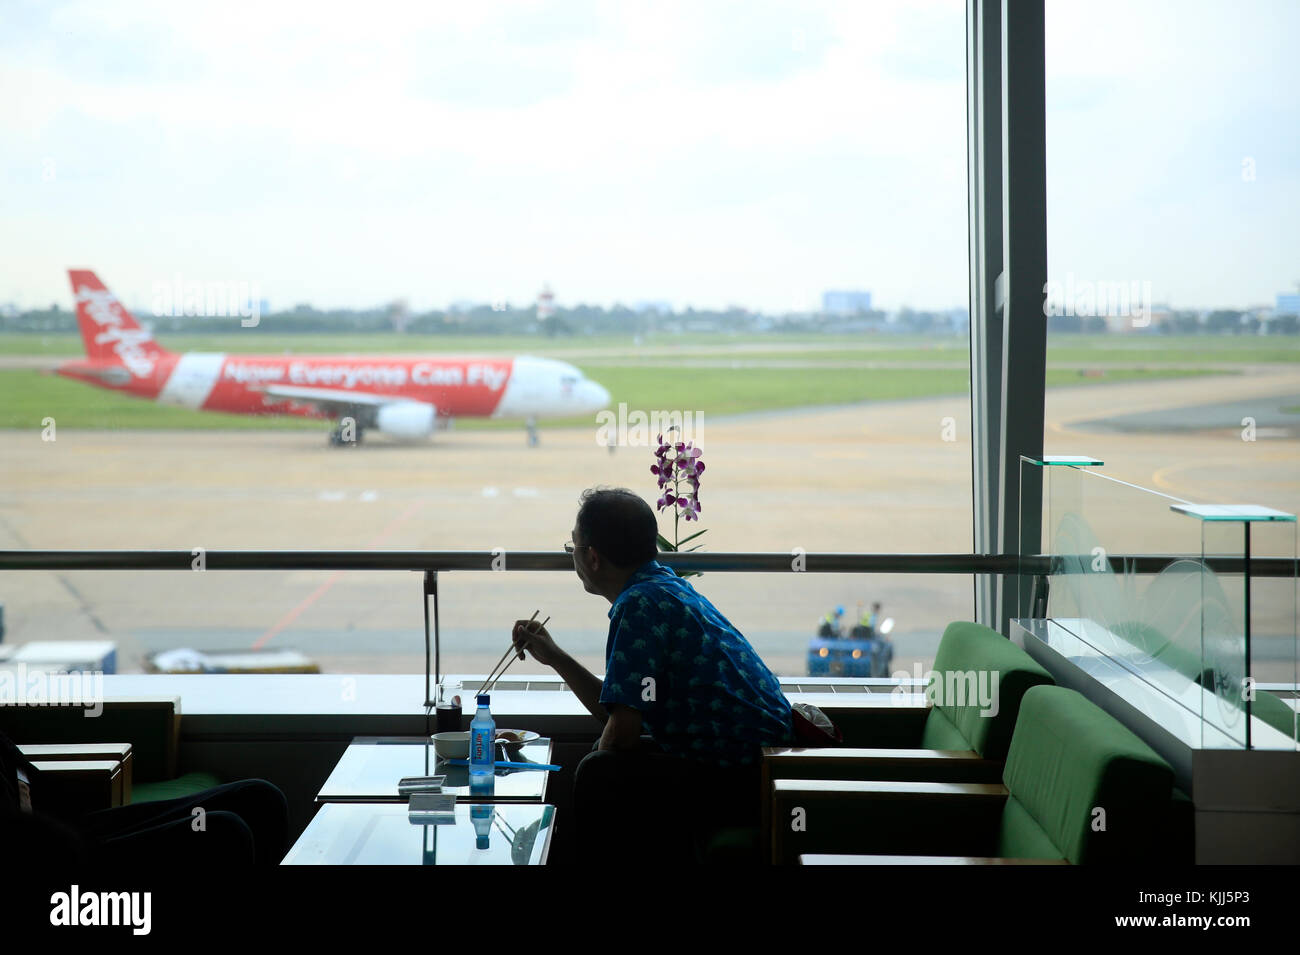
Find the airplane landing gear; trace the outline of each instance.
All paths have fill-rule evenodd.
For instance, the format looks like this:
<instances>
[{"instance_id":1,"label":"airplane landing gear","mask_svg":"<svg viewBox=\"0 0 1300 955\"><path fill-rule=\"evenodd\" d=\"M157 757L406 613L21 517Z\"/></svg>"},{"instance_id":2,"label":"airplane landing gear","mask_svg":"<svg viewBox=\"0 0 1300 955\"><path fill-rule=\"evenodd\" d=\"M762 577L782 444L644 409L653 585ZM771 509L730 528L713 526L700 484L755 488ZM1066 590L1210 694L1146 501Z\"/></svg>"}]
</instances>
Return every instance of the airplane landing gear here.
<instances>
[{"instance_id":1,"label":"airplane landing gear","mask_svg":"<svg viewBox=\"0 0 1300 955\"><path fill-rule=\"evenodd\" d=\"M529 447L537 447L539 443L539 438L537 426L537 422L535 417L530 416L527 420L526 425L528 444Z\"/></svg>"},{"instance_id":2,"label":"airplane landing gear","mask_svg":"<svg viewBox=\"0 0 1300 955\"><path fill-rule=\"evenodd\" d=\"M357 446L361 444L363 436L363 429L355 423L345 425L341 424L336 426L329 435L329 445L334 447Z\"/></svg>"}]
</instances>

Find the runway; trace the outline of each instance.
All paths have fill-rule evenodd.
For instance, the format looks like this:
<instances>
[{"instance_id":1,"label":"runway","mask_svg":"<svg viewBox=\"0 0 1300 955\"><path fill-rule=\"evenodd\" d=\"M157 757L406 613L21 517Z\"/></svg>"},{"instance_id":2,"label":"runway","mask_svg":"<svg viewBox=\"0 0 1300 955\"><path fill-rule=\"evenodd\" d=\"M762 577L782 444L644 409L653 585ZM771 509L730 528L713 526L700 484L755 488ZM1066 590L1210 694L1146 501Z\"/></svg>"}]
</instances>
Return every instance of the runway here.
<instances>
[{"instance_id":1,"label":"runway","mask_svg":"<svg viewBox=\"0 0 1300 955\"><path fill-rule=\"evenodd\" d=\"M441 623L448 670L485 671L505 647L511 622L541 608L559 642L594 669L601 670L609 604L585 593L571 574L511 572L508 554L523 550L558 551L569 536L580 491L595 484L632 487L652 502L657 495L650 447L621 447L613 454L597 444L595 427L543 431L541 447L528 449L521 432L456 430L412 446L369 437L360 448L330 448L321 432L122 432L59 430L56 442L44 442L38 430L0 432L0 549L504 549L506 571L442 574ZM708 419L698 435L707 466L702 486L702 520L704 548L717 551L971 552L970 403L960 396ZM423 667L420 576L393 572L10 572L0 573L8 645L38 639L113 639L122 672L139 671L145 653L170 646L222 649L295 646L330 672L409 672ZM1160 426L1172 410L1231 401L1233 412L1276 406L1275 397L1300 394L1300 369L1282 365L1253 374L1052 389L1046 396L1046 453L1096 455L1110 476L1202 503L1258 503L1295 513L1300 507L1300 442L1262 429L1255 441L1243 440L1240 427L1191 432ZM803 674L807 641L825 610L878 600L897 621L895 669L928 663L944 625L973 615L972 581L962 576L791 574L707 574L696 585L745 633L779 674ZM1138 551L1200 547L1200 527L1158 505L1126 510L1123 496L1095 501L1098 529ZM1152 413L1147 430L1084 431L1082 423ZM510 672L543 672L529 660Z\"/></svg>"}]
</instances>

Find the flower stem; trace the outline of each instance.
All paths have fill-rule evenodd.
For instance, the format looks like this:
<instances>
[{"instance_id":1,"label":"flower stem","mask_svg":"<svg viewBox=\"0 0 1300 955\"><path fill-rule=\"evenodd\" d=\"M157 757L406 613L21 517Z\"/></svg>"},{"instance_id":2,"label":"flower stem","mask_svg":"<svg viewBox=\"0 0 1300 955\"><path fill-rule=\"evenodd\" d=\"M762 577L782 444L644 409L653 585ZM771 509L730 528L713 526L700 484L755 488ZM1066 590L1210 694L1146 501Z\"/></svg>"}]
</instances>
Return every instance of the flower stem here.
<instances>
[{"instance_id":1,"label":"flower stem","mask_svg":"<svg viewBox=\"0 0 1300 955\"><path fill-rule=\"evenodd\" d=\"M674 494L677 499L674 503L673 511L674 513L674 550L676 551L679 547L678 523L680 515L680 503L679 488L680 478L675 465L679 453L674 451Z\"/></svg>"}]
</instances>

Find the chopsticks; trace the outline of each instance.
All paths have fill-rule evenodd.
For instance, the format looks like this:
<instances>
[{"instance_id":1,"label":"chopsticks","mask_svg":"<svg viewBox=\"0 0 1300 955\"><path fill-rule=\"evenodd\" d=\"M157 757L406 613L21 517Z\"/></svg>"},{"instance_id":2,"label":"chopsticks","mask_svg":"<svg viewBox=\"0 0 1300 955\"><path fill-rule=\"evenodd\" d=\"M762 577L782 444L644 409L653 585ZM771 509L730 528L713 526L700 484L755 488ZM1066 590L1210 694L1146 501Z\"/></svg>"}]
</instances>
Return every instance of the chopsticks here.
<instances>
[{"instance_id":1,"label":"chopsticks","mask_svg":"<svg viewBox=\"0 0 1300 955\"><path fill-rule=\"evenodd\" d=\"M500 679L513 663L515 659L522 658L522 652L520 651L518 656L511 656L509 660L492 681L492 685L489 690L495 687L496 682ZM549 616L542 621L540 627L545 627L546 623L549 622ZM508 653L516 650L513 643ZM536 614L533 615L535 619Z\"/></svg>"},{"instance_id":2,"label":"chopsticks","mask_svg":"<svg viewBox=\"0 0 1300 955\"><path fill-rule=\"evenodd\" d=\"M528 770L537 770L551 772L557 772L562 770L561 766L557 764L527 763L496 760L493 765L497 769ZM455 766L469 766L469 759L447 759L445 764Z\"/></svg>"},{"instance_id":3,"label":"chopsticks","mask_svg":"<svg viewBox=\"0 0 1300 955\"><path fill-rule=\"evenodd\" d=\"M485 692L492 681L498 670L506 660L509 655L517 650L512 643L510 646L490 672L487 678L478 691L476 695L481 695ZM534 611L529 621L529 626L535 620L537 615L540 611Z\"/></svg>"},{"instance_id":4,"label":"chopsticks","mask_svg":"<svg viewBox=\"0 0 1300 955\"><path fill-rule=\"evenodd\" d=\"M511 655L521 653L512 643L489 674L483 685L478 691L478 696L490 690L515 660ZM535 621L539 611L535 611L528 622L529 626ZM550 619L550 615L542 621L540 627L543 628ZM506 663L508 657L512 658ZM504 662L505 666L501 667Z\"/></svg>"}]
</instances>

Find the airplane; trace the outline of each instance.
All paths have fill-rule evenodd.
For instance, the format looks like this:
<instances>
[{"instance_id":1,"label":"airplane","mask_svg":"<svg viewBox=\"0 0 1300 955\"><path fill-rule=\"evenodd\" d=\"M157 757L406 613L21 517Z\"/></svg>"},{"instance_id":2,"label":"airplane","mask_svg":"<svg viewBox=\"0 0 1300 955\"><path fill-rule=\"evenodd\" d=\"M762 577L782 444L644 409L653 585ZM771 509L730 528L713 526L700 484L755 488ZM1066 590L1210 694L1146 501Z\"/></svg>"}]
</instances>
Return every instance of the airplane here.
<instances>
[{"instance_id":1,"label":"airplane","mask_svg":"<svg viewBox=\"0 0 1300 955\"><path fill-rule=\"evenodd\" d=\"M593 413L609 406L610 392L564 361L532 357L461 357L430 355L254 355L190 352L176 354L163 349L91 270L68 270L87 359L62 362L54 371L62 376L167 405L238 414L291 415L337 421L329 442L336 446L359 443L366 428L406 441L425 438L455 417L525 418L531 446L537 444L536 421L544 417L572 417Z\"/></svg>"}]
</instances>

